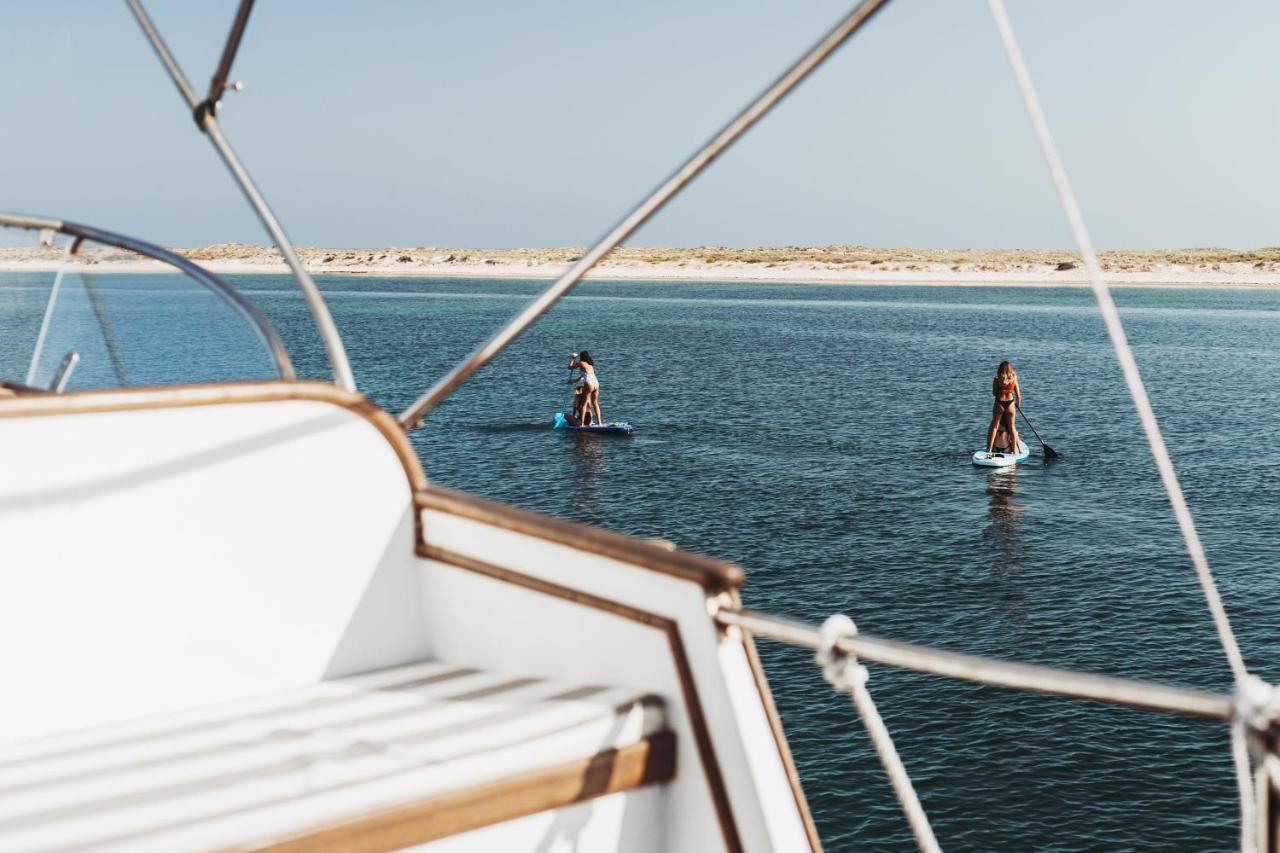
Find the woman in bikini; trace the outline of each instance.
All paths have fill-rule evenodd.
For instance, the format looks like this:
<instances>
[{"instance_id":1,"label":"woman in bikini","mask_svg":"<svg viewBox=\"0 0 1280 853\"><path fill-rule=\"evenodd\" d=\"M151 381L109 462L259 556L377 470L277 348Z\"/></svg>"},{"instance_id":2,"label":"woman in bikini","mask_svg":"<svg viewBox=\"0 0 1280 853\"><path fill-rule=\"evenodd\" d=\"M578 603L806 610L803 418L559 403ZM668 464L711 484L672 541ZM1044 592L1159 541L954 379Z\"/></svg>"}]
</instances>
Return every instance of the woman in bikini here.
<instances>
[{"instance_id":1,"label":"woman in bikini","mask_svg":"<svg viewBox=\"0 0 1280 853\"><path fill-rule=\"evenodd\" d=\"M992 383L992 392L995 399L987 437L987 452L989 456L993 453L998 434L1007 432L1010 442L1009 452L1016 452L1020 441L1016 429L1016 414L1021 405L1021 395L1016 372L1010 362L1004 360L998 367Z\"/></svg>"},{"instance_id":2,"label":"woman in bikini","mask_svg":"<svg viewBox=\"0 0 1280 853\"><path fill-rule=\"evenodd\" d=\"M593 361L589 352L583 351L574 355L570 363L570 369L578 369L581 375L573 382L581 395L581 410L578 416L579 423L585 425L591 422L591 418L594 417L594 423L598 425L603 423L600 410L599 399L599 382L595 372Z\"/></svg>"}]
</instances>

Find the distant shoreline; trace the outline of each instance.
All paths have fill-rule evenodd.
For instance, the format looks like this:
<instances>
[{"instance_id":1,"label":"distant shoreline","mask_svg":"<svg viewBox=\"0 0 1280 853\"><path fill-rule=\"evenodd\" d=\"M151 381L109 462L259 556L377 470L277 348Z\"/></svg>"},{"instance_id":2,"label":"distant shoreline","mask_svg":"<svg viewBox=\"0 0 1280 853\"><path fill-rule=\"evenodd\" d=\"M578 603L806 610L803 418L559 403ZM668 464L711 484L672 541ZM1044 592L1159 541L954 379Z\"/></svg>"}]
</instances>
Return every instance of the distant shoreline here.
<instances>
[{"instance_id":1,"label":"distant shoreline","mask_svg":"<svg viewBox=\"0 0 1280 853\"><path fill-rule=\"evenodd\" d=\"M1077 258L1068 252L1036 251L881 249L833 246L738 249L725 248L669 249L621 248L588 274L591 279L762 283L1032 286L1087 286L1087 280ZM552 279L562 274L583 249L440 249L436 248L334 249L301 248L298 253L312 274L451 278ZM1156 286L1265 288L1280 286L1280 248L1249 251L1199 249L1191 250L1105 252L1101 257L1107 283L1122 286ZM176 251L218 275L287 274L288 270L274 249L238 244L217 245ZM111 249L94 249L74 261L75 266L102 273L152 273L172 271L164 265ZM59 265L60 251L50 248L0 248L0 272L54 271Z\"/></svg>"}]
</instances>

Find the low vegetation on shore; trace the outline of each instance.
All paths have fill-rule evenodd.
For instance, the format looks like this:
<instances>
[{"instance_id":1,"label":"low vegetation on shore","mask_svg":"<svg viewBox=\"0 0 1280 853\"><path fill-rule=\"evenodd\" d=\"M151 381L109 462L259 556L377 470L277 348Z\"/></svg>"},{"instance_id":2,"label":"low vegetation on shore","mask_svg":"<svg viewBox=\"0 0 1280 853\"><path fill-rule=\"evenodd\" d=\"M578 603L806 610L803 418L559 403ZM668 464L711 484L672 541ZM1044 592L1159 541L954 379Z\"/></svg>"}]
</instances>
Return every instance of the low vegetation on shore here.
<instances>
[{"instance_id":1,"label":"low vegetation on shore","mask_svg":"<svg viewBox=\"0 0 1280 853\"><path fill-rule=\"evenodd\" d=\"M603 266L759 265L763 267L818 265L827 267L865 269L888 265L903 269L945 266L995 272L1034 268L1073 269L1079 264L1079 254L1061 250L887 249L845 245L818 247L775 247L737 248L709 246L692 248L618 248L603 262ZM418 247L377 249L299 249L302 260L315 267L371 264L564 266L578 259L586 249L578 247L539 249L471 249ZM1199 249L1110 251L1099 254L1105 271L1146 271L1159 266L1212 267L1226 265L1280 270L1280 248L1240 251L1216 248ZM266 254L275 261L275 251L239 244L222 244L183 251L183 255L197 261L239 260L252 261Z\"/></svg>"},{"instance_id":2,"label":"low vegetation on shore","mask_svg":"<svg viewBox=\"0 0 1280 853\"><path fill-rule=\"evenodd\" d=\"M619 248L600 264L594 274L604 277L764 280L783 279L822 281L1082 281L1079 255L1061 250L891 249L846 245L773 247ZM427 247L363 249L303 248L298 254L313 273L491 276L554 276L582 255L583 248L481 249ZM1106 251L1099 256L1105 272L1117 281L1235 281L1258 284L1280 284L1280 247L1251 250L1199 249ZM285 271L276 250L233 242L176 251L221 273ZM0 270L47 268L60 258L59 250L48 248L0 248ZM102 248L83 251L80 262L103 270L137 268L139 259L125 252Z\"/></svg>"}]
</instances>

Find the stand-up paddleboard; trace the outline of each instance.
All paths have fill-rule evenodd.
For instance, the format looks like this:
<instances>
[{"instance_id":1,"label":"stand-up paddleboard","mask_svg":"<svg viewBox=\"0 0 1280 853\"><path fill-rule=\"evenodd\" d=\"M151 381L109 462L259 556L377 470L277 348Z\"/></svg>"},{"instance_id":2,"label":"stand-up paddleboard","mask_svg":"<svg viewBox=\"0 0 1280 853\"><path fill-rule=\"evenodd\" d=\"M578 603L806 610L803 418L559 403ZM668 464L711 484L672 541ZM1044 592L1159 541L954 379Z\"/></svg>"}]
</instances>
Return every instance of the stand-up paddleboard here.
<instances>
[{"instance_id":1,"label":"stand-up paddleboard","mask_svg":"<svg viewBox=\"0 0 1280 853\"><path fill-rule=\"evenodd\" d=\"M567 421L562 412L558 412L553 416L552 429L591 433L612 434L630 435L634 429L629 422L617 422L579 426L573 425Z\"/></svg>"},{"instance_id":2,"label":"stand-up paddleboard","mask_svg":"<svg viewBox=\"0 0 1280 853\"><path fill-rule=\"evenodd\" d=\"M972 463L977 466L988 467L1007 467L1025 461L1029 456L1030 451L1025 443L1019 440L1016 452L998 452L988 455L985 449L975 452L972 457Z\"/></svg>"}]
</instances>

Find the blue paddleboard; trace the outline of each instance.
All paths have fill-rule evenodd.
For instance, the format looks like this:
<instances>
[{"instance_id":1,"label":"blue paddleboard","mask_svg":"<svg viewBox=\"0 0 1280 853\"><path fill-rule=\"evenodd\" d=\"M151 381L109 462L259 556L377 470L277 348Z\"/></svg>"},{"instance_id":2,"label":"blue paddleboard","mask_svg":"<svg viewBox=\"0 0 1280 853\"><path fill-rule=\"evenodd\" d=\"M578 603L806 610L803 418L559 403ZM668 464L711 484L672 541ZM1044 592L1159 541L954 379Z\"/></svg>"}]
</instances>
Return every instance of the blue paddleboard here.
<instances>
[{"instance_id":1,"label":"blue paddleboard","mask_svg":"<svg viewBox=\"0 0 1280 853\"><path fill-rule=\"evenodd\" d=\"M552 428L556 429L579 432L593 433L630 435L633 429L630 423L624 422L615 422L596 425L574 426L567 421L562 412L557 412L553 417Z\"/></svg>"},{"instance_id":2,"label":"blue paddleboard","mask_svg":"<svg viewBox=\"0 0 1280 853\"><path fill-rule=\"evenodd\" d=\"M1029 456L1030 451L1025 443L1019 440L1016 452L997 452L989 455L985 450L979 450L972 455L972 463L977 466L988 467L1007 467L1025 461Z\"/></svg>"}]
</instances>

